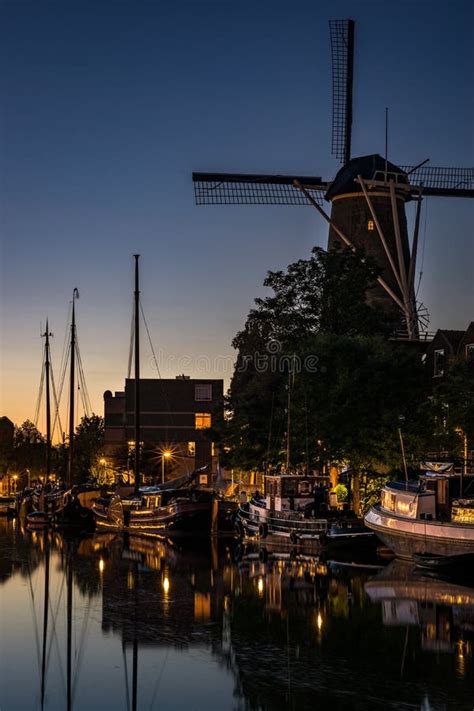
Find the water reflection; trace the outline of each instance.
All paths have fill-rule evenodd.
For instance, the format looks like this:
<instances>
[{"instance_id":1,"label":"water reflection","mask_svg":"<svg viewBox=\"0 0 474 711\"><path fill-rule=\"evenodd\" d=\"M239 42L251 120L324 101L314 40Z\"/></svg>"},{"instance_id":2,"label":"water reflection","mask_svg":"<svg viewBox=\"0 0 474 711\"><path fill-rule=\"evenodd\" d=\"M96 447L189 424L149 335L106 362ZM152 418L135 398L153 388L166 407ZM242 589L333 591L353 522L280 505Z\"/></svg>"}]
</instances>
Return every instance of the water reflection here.
<instances>
[{"instance_id":1,"label":"water reflection","mask_svg":"<svg viewBox=\"0 0 474 711\"><path fill-rule=\"evenodd\" d=\"M432 652L446 652L458 655L458 673L464 676L472 656L472 645L474 638L474 588L465 585L465 580L443 579L433 577L416 569L412 564L395 560L388 566L373 580L366 583L365 589L372 601L381 604L383 624L389 626L402 626L419 628L420 634L420 645L422 649Z\"/></svg>"},{"instance_id":2,"label":"water reflection","mask_svg":"<svg viewBox=\"0 0 474 711\"><path fill-rule=\"evenodd\" d=\"M474 585L458 580L441 580L420 575L411 566L394 561L387 566L378 560L358 561L358 566L281 550L237 548L230 541L172 543L155 539L104 534L82 539L68 539L52 531L26 531L19 523L0 520L0 585L4 638L0 660L2 687L0 707L7 710L158 709L273 710L415 708L434 709L471 708L474 619Z\"/></svg>"}]
</instances>

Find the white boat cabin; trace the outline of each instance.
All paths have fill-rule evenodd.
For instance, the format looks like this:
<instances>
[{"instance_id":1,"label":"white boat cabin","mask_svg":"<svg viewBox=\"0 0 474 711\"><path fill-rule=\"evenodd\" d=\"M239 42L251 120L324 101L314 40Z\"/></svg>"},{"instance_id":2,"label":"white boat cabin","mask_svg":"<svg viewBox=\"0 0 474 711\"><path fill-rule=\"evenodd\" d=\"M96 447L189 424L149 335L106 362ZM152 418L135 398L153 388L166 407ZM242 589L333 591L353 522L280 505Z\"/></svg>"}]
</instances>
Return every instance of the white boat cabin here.
<instances>
[{"instance_id":1,"label":"white boat cabin","mask_svg":"<svg viewBox=\"0 0 474 711\"><path fill-rule=\"evenodd\" d=\"M474 518L474 498L465 498L474 496L474 475L464 476L444 474L432 474L428 473L419 477L418 482L391 482L384 486L381 495L381 509L410 519L433 520L445 521L456 520L462 521L466 516Z\"/></svg>"}]
</instances>

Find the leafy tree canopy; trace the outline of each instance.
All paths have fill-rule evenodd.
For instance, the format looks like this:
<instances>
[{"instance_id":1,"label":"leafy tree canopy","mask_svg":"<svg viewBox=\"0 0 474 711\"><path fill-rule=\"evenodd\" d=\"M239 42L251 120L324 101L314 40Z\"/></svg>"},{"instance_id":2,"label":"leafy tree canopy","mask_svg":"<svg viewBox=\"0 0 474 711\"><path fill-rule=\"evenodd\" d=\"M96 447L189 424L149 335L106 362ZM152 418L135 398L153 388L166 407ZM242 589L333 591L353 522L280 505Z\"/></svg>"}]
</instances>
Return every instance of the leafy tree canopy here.
<instances>
[{"instance_id":1,"label":"leafy tree canopy","mask_svg":"<svg viewBox=\"0 0 474 711\"><path fill-rule=\"evenodd\" d=\"M420 404L426 402L427 385L418 352L396 346L386 338L393 330L398 315L370 306L366 298L376 279L377 271L373 262L362 254L345 251L327 252L315 247L310 258L290 265L286 271L270 272L264 283L273 291L270 296L256 300L243 329L232 342L238 352L235 370L227 399L227 420L221 438L229 453L227 464L246 469L261 468L264 463L279 468L286 459L288 391L290 387L290 446L292 467L312 468L324 461L348 460L355 466L374 466L378 461L400 465L398 433L399 418L403 418L403 426L413 451L421 449L429 427Z\"/></svg>"}]
</instances>

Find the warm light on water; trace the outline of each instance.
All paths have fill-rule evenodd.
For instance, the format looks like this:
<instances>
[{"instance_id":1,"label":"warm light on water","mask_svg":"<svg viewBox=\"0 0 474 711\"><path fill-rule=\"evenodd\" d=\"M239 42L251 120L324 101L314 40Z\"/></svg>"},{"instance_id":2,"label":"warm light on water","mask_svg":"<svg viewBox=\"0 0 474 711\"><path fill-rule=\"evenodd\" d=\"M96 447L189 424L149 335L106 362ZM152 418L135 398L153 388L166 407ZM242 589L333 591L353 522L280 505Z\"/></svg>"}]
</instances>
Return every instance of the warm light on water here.
<instances>
[{"instance_id":1,"label":"warm light on water","mask_svg":"<svg viewBox=\"0 0 474 711\"><path fill-rule=\"evenodd\" d=\"M84 539L65 538L53 531L26 532L21 524L0 519L0 607L2 618L2 651L0 655L0 707L2 711L129 711L165 709L171 711L313 711L317 709L381 709L390 708L471 709L473 685L472 633L474 584L441 581L414 574L409 565L395 562L382 569L349 568L325 559L277 554L269 549L264 556L252 549L236 548L232 541L180 541L175 546L145 538L103 534ZM68 678L68 648L71 656L71 674ZM69 688L71 705L66 705Z\"/></svg>"}]
</instances>

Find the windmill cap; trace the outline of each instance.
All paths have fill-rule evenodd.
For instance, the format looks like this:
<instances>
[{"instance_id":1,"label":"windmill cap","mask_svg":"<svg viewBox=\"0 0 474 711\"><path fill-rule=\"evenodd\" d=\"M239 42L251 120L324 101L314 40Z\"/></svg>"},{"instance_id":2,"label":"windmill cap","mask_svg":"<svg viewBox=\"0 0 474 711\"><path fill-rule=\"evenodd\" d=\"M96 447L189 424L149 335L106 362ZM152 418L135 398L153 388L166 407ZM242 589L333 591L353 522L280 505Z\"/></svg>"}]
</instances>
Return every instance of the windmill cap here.
<instances>
[{"instance_id":1,"label":"windmill cap","mask_svg":"<svg viewBox=\"0 0 474 711\"><path fill-rule=\"evenodd\" d=\"M355 180L359 174L364 180L383 180L383 175L387 166L387 173L397 174L397 182L400 183L410 184L406 172L396 165L388 161L386 163L384 158L378 154L373 155L363 156L352 159L339 170L329 188L325 196L326 200L331 200L335 197L342 194L359 193L363 192L360 186Z\"/></svg>"}]
</instances>

